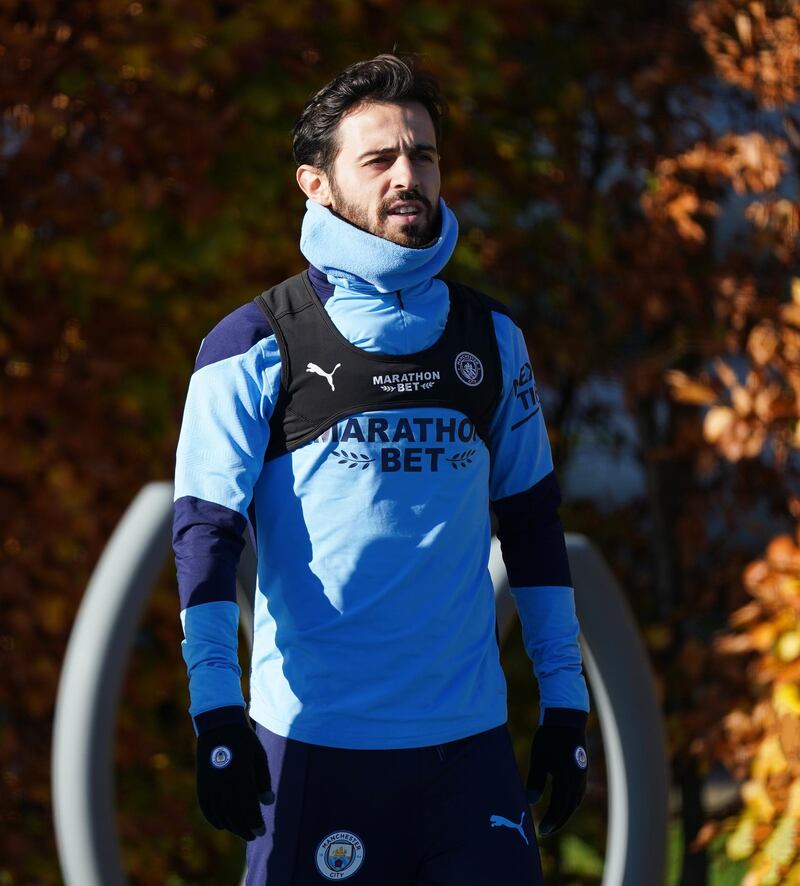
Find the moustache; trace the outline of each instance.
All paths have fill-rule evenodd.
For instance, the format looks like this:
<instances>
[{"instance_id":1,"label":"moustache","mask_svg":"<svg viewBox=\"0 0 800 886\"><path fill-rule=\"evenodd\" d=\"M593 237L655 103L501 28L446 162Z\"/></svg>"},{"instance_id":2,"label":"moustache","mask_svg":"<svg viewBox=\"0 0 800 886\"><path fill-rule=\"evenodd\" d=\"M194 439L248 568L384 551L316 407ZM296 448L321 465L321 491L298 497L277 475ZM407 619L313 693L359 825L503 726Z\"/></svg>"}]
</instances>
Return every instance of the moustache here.
<instances>
[{"instance_id":1,"label":"moustache","mask_svg":"<svg viewBox=\"0 0 800 886\"><path fill-rule=\"evenodd\" d=\"M387 218L394 206L399 202L412 200L421 203L430 215L432 209L432 205L429 199L415 190L408 190L399 192L393 195L391 202L387 202L382 205L379 211L381 219Z\"/></svg>"}]
</instances>

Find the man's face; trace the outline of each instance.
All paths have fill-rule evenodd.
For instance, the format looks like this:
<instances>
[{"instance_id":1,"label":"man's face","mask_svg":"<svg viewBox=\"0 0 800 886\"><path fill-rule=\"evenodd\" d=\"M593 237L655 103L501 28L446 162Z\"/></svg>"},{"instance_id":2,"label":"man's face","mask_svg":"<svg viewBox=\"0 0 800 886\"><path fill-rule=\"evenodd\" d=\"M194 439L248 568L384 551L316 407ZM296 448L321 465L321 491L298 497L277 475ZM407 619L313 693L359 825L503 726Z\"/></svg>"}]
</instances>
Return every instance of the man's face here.
<instances>
[{"instance_id":1,"label":"man's face","mask_svg":"<svg viewBox=\"0 0 800 886\"><path fill-rule=\"evenodd\" d=\"M421 103L409 102L400 104L378 103L362 104L341 119L337 129L339 151L328 178L330 208L353 224L375 235L407 247L423 247L437 236L440 224L438 203L440 187L439 161L434 127L428 112Z\"/></svg>"}]
</instances>

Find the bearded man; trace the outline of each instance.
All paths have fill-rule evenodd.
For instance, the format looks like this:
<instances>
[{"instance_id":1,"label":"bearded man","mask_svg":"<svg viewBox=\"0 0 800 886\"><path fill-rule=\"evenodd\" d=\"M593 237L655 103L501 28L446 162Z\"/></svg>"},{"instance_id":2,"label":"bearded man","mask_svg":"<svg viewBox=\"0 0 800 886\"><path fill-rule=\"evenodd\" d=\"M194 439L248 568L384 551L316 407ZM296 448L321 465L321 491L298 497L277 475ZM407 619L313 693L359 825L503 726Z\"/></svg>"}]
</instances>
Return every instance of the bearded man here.
<instances>
[{"instance_id":1,"label":"bearded man","mask_svg":"<svg viewBox=\"0 0 800 886\"><path fill-rule=\"evenodd\" d=\"M526 886L543 882L531 809L552 776L553 792L538 835L561 828L580 803L586 786L585 728L589 703L577 638L579 629L558 506L561 500L525 339L504 305L466 285L439 276L457 245L458 220L440 195L440 122L445 107L435 80L407 58L386 54L349 66L307 102L293 130L298 184L308 199L299 245L309 267L225 317L203 340L189 388L177 453L174 536L193 724L197 735L197 784L200 806L210 822L247 840L248 886L312 886L322 878L378 886ZM490 502L496 514L503 555L540 691L540 713L526 786L518 774L507 727L506 686L500 662L492 581L489 574ZM236 569L248 525L256 545L258 563L249 708L244 702L237 653Z\"/></svg>"}]
</instances>

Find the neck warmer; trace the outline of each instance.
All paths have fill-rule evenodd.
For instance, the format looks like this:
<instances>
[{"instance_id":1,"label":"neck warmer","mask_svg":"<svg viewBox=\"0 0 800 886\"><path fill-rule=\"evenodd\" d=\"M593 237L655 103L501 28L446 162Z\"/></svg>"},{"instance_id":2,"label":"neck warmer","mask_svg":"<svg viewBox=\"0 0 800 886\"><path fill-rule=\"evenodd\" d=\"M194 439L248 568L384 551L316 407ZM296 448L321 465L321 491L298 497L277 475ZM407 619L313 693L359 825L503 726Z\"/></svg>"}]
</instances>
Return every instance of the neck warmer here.
<instances>
[{"instance_id":1,"label":"neck warmer","mask_svg":"<svg viewBox=\"0 0 800 886\"><path fill-rule=\"evenodd\" d=\"M337 289L365 293L386 293L409 289L427 282L447 264L455 248L458 235L458 224L454 214L440 197L441 231L436 241L424 248L405 247L356 227L314 201L308 200L301 233L300 248L303 255L311 264L322 271Z\"/></svg>"}]
</instances>

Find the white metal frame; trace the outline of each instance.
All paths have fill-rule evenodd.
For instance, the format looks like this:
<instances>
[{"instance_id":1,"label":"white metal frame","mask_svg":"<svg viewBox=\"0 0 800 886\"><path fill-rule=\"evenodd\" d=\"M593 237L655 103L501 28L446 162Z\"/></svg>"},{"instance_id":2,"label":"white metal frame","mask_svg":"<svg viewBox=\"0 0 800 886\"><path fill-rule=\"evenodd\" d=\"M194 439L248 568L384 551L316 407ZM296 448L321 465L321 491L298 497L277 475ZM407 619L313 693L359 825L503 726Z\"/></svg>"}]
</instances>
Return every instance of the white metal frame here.
<instances>
[{"instance_id":1,"label":"white metal frame","mask_svg":"<svg viewBox=\"0 0 800 886\"><path fill-rule=\"evenodd\" d=\"M57 699L52 756L52 784L55 831L64 880L67 886L122 886L126 884L115 826L112 747L121 685L139 617L170 551L173 488L171 483L149 483L138 494L115 529L90 579L72 631L62 669ZM601 727L609 781L609 812L603 886L637 886L664 881L668 811L668 775L664 731L647 654L625 599L609 567L592 543L582 535L567 534L567 546L574 585L584 663ZM493 540L490 564L501 636L505 636L513 623L515 611L497 540ZM252 636L252 603L255 584L255 558L249 544L243 554L238 577L242 629L249 641Z\"/></svg>"}]
</instances>

